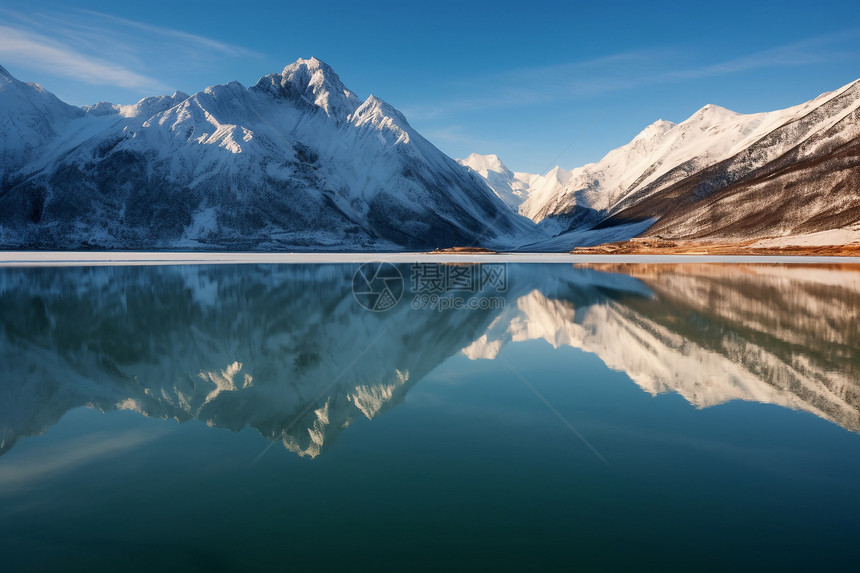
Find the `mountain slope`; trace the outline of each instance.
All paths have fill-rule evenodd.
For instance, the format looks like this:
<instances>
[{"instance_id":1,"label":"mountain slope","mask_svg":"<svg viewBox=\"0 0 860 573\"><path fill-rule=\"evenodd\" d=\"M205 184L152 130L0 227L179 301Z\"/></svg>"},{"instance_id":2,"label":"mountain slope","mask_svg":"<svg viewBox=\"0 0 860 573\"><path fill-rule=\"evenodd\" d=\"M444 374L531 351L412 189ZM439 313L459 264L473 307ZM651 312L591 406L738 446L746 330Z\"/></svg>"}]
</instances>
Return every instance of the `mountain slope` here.
<instances>
[{"instance_id":1,"label":"mountain slope","mask_svg":"<svg viewBox=\"0 0 860 573\"><path fill-rule=\"evenodd\" d=\"M0 245L8 247L69 248L92 246L111 248L332 248L423 248L470 244L500 248L535 230L529 221L510 212L477 176L468 173L417 133L399 112L375 96L360 101L326 64L315 59L298 61L247 89L235 82L208 88L189 97L183 94L146 99L131 107L104 103L79 110L6 75L0 97L0 122L18 116L14 102L22 100L33 108L41 99L50 99L37 143L12 135L3 148L15 150L0 162Z\"/></svg>"}]
</instances>

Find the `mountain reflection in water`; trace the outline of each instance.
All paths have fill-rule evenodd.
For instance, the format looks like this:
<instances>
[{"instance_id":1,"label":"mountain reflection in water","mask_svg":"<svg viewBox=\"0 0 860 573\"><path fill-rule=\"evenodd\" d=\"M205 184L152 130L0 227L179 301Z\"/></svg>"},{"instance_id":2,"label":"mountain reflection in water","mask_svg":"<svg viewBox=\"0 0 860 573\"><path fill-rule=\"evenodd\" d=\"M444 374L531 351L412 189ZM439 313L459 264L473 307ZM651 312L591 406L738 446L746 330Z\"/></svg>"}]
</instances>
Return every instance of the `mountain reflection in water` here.
<instances>
[{"instance_id":1,"label":"mountain reflection in water","mask_svg":"<svg viewBox=\"0 0 860 573\"><path fill-rule=\"evenodd\" d=\"M0 454L9 450L20 438L43 433L71 409L84 406L104 411L126 408L156 418L198 421L236 431L249 426L301 456L318 456L358 416L373 419L401 402L410 388L456 352L474 360L495 358L505 344L542 338L555 347L570 346L596 354L609 368L622 371L649 394L676 392L700 409L732 400L747 400L807 411L857 433L860 427L860 268L848 266L699 264L623 264L591 266L508 264L506 288L457 293L467 299L501 298L504 304L445 311L413 306L408 284L402 300L384 313L365 310L352 294L356 265L306 265L25 268L0 270L0 330L3 376L0 386ZM408 282L410 265L398 265Z\"/></svg>"}]
</instances>

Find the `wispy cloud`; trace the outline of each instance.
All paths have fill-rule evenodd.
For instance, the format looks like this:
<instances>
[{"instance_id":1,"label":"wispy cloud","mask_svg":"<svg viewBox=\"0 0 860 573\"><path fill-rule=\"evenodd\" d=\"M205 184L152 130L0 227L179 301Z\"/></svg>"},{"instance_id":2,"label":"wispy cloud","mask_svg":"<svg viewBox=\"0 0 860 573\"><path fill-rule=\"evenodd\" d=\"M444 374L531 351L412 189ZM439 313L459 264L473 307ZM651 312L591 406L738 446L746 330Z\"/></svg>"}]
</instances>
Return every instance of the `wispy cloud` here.
<instances>
[{"instance_id":1,"label":"wispy cloud","mask_svg":"<svg viewBox=\"0 0 860 573\"><path fill-rule=\"evenodd\" d=\"M663 50L620 53L588 60L555 65L524 68L472 78L467 85L461 84L452 86L451 91L478 92L487 95L451 98L441 102L406 106L404 110L408 117L418 119L429 119L462 112L523 107L555 102L586 98L637 87L665 70L665 64L675 56L675 52Z\"/></svg>"},{"instance_id":2,"label":"wispy cloud","mask_svg":"<svg viewBox=\"0 0 860 573\"><path fill-rule=\"evenodd\" d=\"M405 106L404 110L411 119L427 119L476 110L513 108L598 97L614 92L627 91L652 85L678 83L691 80L776 68L799 67L858 58L858 53L838 49L844 42L860 39L860 30L847 30L839 33L811 38L728 60L695 64L689 63L689 55L682 50L671 48L622 53L588 60L557 65L526 68L473 78L468 85L452 85L452 91L478 91L487 95L452 98L436 103L428 103Z\"/></svg>"},{"instance_id":3,"label":"wispy cloud","mask_svg":"<svg viewBox=\"0 0 860 573\"><path fill-rule=\"evenodd\" d=\"M711 77L771 68L801 67L858 57L856 53L841 50L836 47L843 41L860 38L860 30L848 30L833 34L811 38L714 64L668 72L661 78L666 80Z\"/></svg>"},{"instance_id":4,"label":"wispy cloud","mask_svg":"<svg viewBox=\"0 0 860 573\"><path fill-rule=\"evenodd\" d=\"M0 57L5 61L13 61L23 65L94 85L116 85L127 88L140 88L161 91L168 88L156 79L127 68L122 65L89 55L40 34L0 25Z\"/></svg>"},{"instance_id":5,"label":"wispy cloud","mask_svg":"<svg viewBox=\"0 0 860 573\"><path fill-rule=\"evenodd\" d=\"M82 11L83 14L88 14L97 20L99 19L120 26L135 28L155 36L159 36L162 40L167 39L177 41L186 45L186 49L198 49L230 56L242 56L261 57L258 53L243 47L186 32L147 24L93 11Z\"/></svg>"},{"instance_id":6,"label":"wispy cloud","mask_svg":"<svg viewBox=\"0 0 860 573\"><path fill-rule=\"evenodd\" d=\"M31 14L0 8L0 61L21 67L30 68L93 85L109 85L150 92L170 90L162 78L171 62L184 66L199 65L203 62L217 63L220 57L255 57L260 55L238 46L182 31L164 28L92 11L50 12Z\"/></svg>"}]
</instances>

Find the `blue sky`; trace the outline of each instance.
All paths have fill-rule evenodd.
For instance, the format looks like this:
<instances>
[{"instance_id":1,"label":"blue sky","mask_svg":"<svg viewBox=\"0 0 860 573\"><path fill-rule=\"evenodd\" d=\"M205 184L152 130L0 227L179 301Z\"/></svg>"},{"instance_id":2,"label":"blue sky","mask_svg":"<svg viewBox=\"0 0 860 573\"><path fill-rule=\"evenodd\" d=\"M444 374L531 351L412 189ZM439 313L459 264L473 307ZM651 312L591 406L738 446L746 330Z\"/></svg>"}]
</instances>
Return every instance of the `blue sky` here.
<instances>
[{"instance_id":1,"label":"blue sky","mask_svg":"<svg viewBox=\"0 0 860 573\"><path fill-rule=\"evenodd\" d=\"M185 2L153 0L141 2L5 0L0 9L0 63L19 79L38 82L67 102L80 105L102 100L130 104L145 96L181 90L190 93L235 79L247 86L301 57L315 56L333 66L345 84L363 98L373 93L404 112L413 126L451 156L461 157L471 152L496 153L514 170L543 172L557 163L568 169L598 159L657 119L681 121L708 102L746 113L789 107L860 78L860 21L852 2L724 2L685 6L653 3L495 2L288 2Z\"/></svg>"}]
</instances>

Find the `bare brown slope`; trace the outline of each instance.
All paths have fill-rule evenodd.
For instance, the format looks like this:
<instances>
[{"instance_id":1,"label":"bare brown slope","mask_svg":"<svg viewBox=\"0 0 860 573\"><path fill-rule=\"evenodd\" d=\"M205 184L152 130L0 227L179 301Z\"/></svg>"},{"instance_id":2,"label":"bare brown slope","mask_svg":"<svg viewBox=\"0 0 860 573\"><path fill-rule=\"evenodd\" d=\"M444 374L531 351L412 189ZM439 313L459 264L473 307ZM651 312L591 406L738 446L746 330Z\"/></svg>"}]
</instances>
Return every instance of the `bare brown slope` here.
<instances>
[{"instance_id":1,"label":"bare brown slope","mask_svg":"<svg viewBox=\"0 0 860 573\"><path fill-rule=\"evenodd\" d=\"M790 245L778 247L760 247L752 246L758 239L751 239L739 241L698 240L672 241L643 237L622 242L606 243L590 247L577 247L572 250L573 254L593 254L597 255L614 254L665 255L733 255L762 256L823 256L860 257L860 243L841 245Z\"/></svg>"},{"instance_id":2,"label":"bare brown slope","mask_svg":"<svg viewBox=\"0 0 860 573\"><path fill-rule=\"evenodd\" d=\"M735 156L683 179L624 208L599 226L603 227L633 220L658 219L644 236L677 240L692 239L742 239L807 233L844 227L860 220L860 118L860 112L853 110L828 129L800 142L785 153L762 164L751 157L769 157L778 131L785 139L793 130L790 124L782 127ZM759 163L759 168L749 169L750 163Z\"/></svg>"},{"instance_id":3,"label":"bare brown slope","mask_svg":"<svg viewBox=\"0 0 860 573\"><path fill-rule=\"evenodd\" d=\"M647 231L647 235L678 239L734 239L802 234L844 227L860 221L860 141L831 154L802 162L732 185L696 202L683 201L672 208Z\"/></svg>"}]
</instances>

